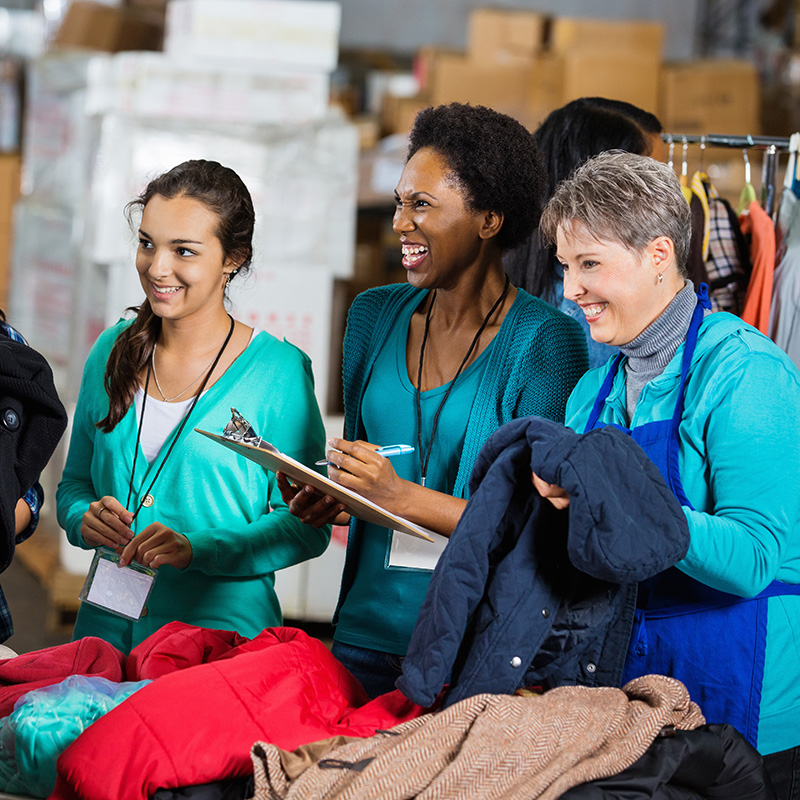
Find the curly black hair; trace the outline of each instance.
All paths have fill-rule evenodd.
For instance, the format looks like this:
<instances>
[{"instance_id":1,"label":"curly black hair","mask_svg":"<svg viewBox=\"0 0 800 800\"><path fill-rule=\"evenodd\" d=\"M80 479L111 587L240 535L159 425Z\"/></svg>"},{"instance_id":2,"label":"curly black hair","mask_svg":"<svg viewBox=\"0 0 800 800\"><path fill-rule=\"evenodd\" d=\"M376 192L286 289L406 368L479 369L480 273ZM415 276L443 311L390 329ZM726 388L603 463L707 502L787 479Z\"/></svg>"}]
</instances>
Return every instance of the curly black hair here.
<instances>
[{"instance_id":1,"label":"curly black hair","mask_svg":"<svg viewBox=\"0 0 800 800\"><path fill-rule=\"evenodd\" d=\"M541 153L533 135L517 120L487 107L456 103L423 109L417 115L411 132L407 160L422 148L431 148L446 159L456 181L466 194L468 205L472 210L493 211L503 214L505 220L495 240L502 251L509 250L526 240L537 226L546 197L547 177Z\"/></svg>"}]
</instances>

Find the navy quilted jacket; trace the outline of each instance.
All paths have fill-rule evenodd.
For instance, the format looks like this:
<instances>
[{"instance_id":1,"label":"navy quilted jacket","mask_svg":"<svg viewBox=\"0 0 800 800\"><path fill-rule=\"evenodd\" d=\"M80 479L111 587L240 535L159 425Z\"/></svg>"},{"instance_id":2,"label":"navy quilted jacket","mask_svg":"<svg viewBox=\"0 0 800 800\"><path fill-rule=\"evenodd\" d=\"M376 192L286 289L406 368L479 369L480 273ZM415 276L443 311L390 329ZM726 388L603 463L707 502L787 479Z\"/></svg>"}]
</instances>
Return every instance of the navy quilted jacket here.
<instances>
[{"instance_id":1,"label":"navy quilted jacket","mask_svg":"<svg viewBox=\"0 0 800 800\"><path fill-rule=\"evenodd\" d=\"M630 437L612 426L579 435L561 425L535 416L513 420L497 430L481 450L470 479L470 500L434 572L397 685L408 698L429 707L451 676L445 706L481 692L512 693L521 686L619 685L634 613L637 583L675 564L685 555L689 542L688 526L680 505L651 461ZM564 487L570 495L569 511L558 511L539 497L531 485L531 469L548 482Z\"/></svg>"}]
</instances>

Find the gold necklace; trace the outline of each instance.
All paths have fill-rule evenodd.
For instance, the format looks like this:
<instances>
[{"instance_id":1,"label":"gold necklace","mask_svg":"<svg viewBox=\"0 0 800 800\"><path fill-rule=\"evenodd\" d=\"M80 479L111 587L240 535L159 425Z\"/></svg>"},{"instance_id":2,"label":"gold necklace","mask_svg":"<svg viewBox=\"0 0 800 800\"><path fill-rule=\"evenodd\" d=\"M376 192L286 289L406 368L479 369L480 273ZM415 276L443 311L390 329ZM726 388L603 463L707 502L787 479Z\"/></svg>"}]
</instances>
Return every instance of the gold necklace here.
<instances>
[{"instance_id":1,"label":"gold necklace","mask_svg":"<svg viewBox=\"0 0 800 800\"><path fill-rule=\"evenodd\" d=\"M156 345L154 344L151 354L151 365L154 379L158 390L161 396L163 401L168 403L176 400L183 395L203 378L214 363L217 357L215 357L203 371L187 386L179 393L170 398L166 397L159 383L155 366L154 357L155 357Z\"/></svg>"}]
</instances>

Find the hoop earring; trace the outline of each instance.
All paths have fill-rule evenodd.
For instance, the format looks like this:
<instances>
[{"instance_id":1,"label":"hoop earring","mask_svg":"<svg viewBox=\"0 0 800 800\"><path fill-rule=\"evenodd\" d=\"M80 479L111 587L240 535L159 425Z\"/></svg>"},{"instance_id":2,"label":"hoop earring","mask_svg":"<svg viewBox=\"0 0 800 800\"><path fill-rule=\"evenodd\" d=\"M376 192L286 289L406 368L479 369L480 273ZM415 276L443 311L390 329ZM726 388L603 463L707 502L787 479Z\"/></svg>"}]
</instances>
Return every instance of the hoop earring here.
<instances>
[{"instance_id":1,"label":"hoop earring","mask_svg":"<svg viewBox=\"0 0 800 800\"><path fill-rule=\"evenodd\" d=\"M663 283L663 273L659 273L658 276L658 282L659 284Z\"/></svg>"}]
</instances>

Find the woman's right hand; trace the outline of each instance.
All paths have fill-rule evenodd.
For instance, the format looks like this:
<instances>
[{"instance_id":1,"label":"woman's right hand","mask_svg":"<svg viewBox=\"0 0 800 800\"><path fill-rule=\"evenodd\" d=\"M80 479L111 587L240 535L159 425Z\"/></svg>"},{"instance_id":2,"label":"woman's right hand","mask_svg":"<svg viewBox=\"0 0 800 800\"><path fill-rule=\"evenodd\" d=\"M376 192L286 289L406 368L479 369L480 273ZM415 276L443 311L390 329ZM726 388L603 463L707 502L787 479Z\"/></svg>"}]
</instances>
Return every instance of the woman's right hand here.
<instances>
[{"instance_id":1,"label":"woman's right hand","mask_svg":"<svg viewBox=\"0 0 800 800\"><path fill-rule=\"evenodd\" d=\"M277 484L283 500L287 505L291 514L312 527L318 528L328 524L341 525L349 524L350 516L345 513L345 506L329 495L322 496L313 486L307 485L300 487L292 485L285 474L281 472L276 472Z\"/></svg>"},{"instance_id":2,"label":"woman's right hand","mask_svg":"<svg viewBox=\"0 0 800 800\"><path fill-rule=\"evenodd\" d=\"M548 500L556 509L561 510L568 508L570 503L570 498L568 493L561 487L546 482L535 473L532 472L532 483L540 496Z\"/></svg>"},{"instance_id":3,"label":"woman's right hand","mask_svg":"<svg viewBox=\"0 0 800 800\"><path fill-rule=\"evenodd\" d=\"M106 546L116 550L126 545L133 537L133 533L129 527L133 520L133 515L126 509L113 496L104 496L100 500L90 503L88 510L83 516L80 532L85 542L92 547Z\"/></svg>"}]
</instances>

